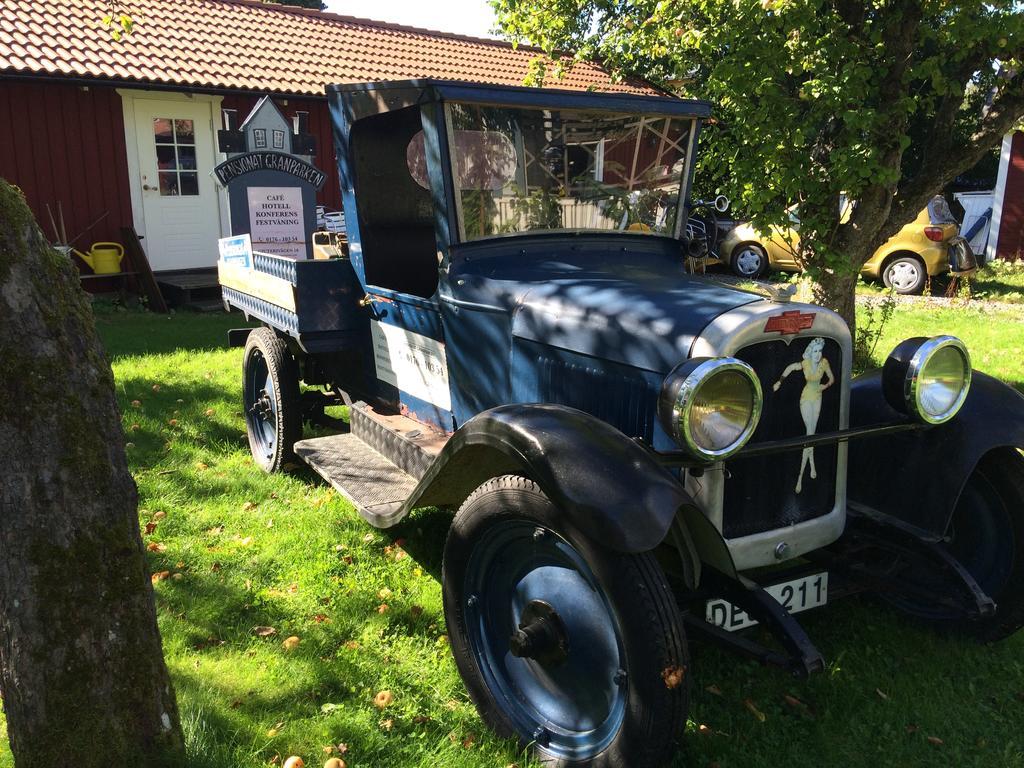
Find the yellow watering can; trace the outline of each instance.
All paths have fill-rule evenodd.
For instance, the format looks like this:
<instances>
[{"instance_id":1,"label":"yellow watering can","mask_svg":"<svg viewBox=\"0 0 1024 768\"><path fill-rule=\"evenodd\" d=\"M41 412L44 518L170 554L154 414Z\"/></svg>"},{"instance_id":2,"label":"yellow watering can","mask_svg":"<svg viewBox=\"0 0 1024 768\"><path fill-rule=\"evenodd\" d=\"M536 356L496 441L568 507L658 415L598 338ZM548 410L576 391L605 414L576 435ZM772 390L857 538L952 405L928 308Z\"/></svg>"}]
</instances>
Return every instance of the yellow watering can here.
<instances>
[{"instance_id":1,"label":"yellow watering can","mask_svg":"<svg viewBox=\"0 0 1024 768\"><path fill-rule=\"evenodd\" d=\"M98 242L93 244L88 254L74 248L73 252L89 265L96 274L113 274L121 272L120 265L124 255L124 249L120 244L112 242Z\"/></svg>"}]
</instances>

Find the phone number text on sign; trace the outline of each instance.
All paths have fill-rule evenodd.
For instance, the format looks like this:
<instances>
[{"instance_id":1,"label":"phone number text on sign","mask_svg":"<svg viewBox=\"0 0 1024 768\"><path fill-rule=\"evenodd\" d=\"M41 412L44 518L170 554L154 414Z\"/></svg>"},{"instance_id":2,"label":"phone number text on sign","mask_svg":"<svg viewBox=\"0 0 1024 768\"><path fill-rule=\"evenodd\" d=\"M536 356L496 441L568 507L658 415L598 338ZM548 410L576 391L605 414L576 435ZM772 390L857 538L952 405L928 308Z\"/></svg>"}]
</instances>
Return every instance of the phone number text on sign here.
<instances>
[{"instance_id":1,"label":"phone number text on sign","mask_svg":"<svg viewBox=\"0 0 1024 768\"><path fill-rule=\"evenodd\" d=\"M451 411L451 398L445 349L443 342L374 320L371 324L375 366L378 378L419 399L432 404L443 410Z\"/></svg>"}]
</instances>

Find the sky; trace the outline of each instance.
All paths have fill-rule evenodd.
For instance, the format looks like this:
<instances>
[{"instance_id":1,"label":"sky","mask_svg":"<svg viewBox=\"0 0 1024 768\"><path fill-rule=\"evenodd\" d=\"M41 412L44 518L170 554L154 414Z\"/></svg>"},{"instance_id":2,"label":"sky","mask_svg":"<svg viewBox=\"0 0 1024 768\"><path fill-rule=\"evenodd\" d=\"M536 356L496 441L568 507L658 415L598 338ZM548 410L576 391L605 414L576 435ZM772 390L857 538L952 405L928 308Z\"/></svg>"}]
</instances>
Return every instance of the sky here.
<instances>
[{"instance_id":1,"label":"sky","mask_svg":"<svg viewBox=\"0 0 1024 768\"><path fill-rule=\"evenodd\" d=\"M329 12L429 29L481 37L494 37L489 31L494 25L494 14L486 0L385 0L324 0Z\"/></svg>"}]
</instances>

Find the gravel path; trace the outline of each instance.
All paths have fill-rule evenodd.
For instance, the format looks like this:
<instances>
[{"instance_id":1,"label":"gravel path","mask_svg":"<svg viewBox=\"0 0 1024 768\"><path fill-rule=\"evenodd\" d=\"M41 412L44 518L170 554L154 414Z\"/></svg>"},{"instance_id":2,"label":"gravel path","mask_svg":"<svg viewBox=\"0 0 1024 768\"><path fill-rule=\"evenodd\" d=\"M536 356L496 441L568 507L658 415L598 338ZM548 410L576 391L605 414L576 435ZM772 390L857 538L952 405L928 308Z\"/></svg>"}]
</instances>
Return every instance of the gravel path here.
<instances>
[{"instance_id":1,"label":"gravel path","mask_svg":"<svg viewBox=\"0 0 1024 768\"><path fill-rule=\"evenodd\" d=\"M1002 302L989 299L967 299L958 297L930 296L906 296L894 295L897 304L936 309L957 309L986 314L1008 314L1017 315L1024 320L1024 304L1007 302ZM885 295L858 295L856 299L858 304L879 303L884 299Z\"/></svg>"}]
</instances>

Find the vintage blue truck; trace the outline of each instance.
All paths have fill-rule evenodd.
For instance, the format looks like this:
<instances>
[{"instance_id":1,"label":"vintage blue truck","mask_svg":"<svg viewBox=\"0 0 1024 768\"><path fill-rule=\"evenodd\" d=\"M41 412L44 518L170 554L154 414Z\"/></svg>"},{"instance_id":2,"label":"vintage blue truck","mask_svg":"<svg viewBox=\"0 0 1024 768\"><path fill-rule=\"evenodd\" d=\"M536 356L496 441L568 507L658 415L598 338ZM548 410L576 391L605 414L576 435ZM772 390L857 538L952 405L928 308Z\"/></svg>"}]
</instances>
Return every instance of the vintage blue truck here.
<instances>
[{"instance_id":1,"label":"vintage blue truck","mask_svg":"<svg viewBox=\"0 0 1024 768\"><path fill-rule=\"evenodd\" d=\"M856 591L871 591L915 618L987 640L1005 637L1024 625L1024 397L972 367L967 349L954 337L911 338L896 346L882 370L853 378L851 334L842 319L826 309L740 290L685 272L689 194L699 130L711 107L702 101L424 80L335 86L328 88L347 225L347 244L335 243L331 259L295 260L257 253L250 267L221 264L224 301L264 326L231 334L243 351L243 397L252 455L267 472L301 458L347 497L365 520L380 529L395 526L415 507L456 509L443 554L443 603L454 659L480 714L495 731L532 747L544 762L560 766L661 766L685 727L688 708L688 637L711 641L802 676L823 669L822 658L793 615ZM331 436L302 439L303 423L322 414L324 404L347 403L350 419ZM778 642L767 648L741 630L759 621Z\"/></svg>"}]
</instances>

